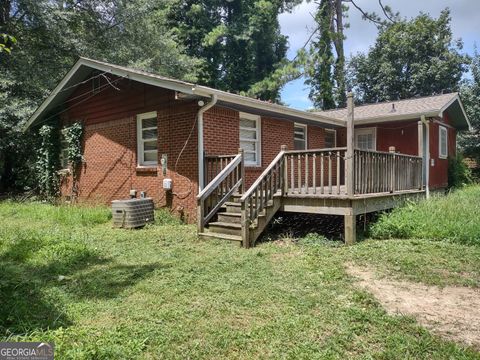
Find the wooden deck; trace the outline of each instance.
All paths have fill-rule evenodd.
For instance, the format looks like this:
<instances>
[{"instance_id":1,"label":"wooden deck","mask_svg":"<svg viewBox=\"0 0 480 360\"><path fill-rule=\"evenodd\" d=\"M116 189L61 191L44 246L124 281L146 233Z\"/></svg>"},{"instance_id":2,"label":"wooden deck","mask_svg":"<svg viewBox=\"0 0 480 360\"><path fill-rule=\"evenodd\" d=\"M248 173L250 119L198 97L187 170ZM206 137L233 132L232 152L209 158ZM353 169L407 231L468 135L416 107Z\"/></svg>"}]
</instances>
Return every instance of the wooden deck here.
<instances>
[{"instance_id":1,"label":"wooden deck","mask_svg":"<svg viewBox=\"0 0 480 360\"><path fill-rule=\"evenodd\" d=\"M425 196L422 157L390 152L369 151L353 148L353 111L349 116L347 131L347 147L326 149L316 149L288 151L286 146L282 146L277 156L249 188L244 188L245 173L243 152L240 148L238 155L228 155L210 156L205 159L205 173L207 185L198 196L198 232L200 236L214 237L240 241L244 247L252 246L277 211L339 215L344 216L345 224L345 243L354 243L356 238L356 215L388 209L398 206L408 199L418 199ZM349 103L353 110L353 101L350 97Z\"/></svg>"}]
</instances>

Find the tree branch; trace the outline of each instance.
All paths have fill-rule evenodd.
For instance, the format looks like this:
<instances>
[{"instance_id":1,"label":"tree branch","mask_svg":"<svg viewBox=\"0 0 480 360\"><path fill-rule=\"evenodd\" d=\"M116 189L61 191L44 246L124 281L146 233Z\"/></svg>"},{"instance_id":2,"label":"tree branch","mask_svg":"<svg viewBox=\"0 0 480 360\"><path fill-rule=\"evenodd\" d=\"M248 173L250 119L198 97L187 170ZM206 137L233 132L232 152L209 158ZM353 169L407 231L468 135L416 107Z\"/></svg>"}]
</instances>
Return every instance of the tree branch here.
<instances>
[{"instance_id":1,"label":"tree branch","mask_svg":"<svg viewBox=\"0 0 480 360\"><path fill-rule=\"evenodd\" d=\"M380 21L371 15L366 12L353 1L355 0L350 0L350 1L355 8L361 13L364 18L372 22L378 27L379 27L385 24L381 21Z\"/></svg>"},{"instance_id":2,"label":"tree branch","mask_svg":"<svg viewBox=\"0 0 480 360\"><path fill-rule=\"evenodd\" d=\"M386 9L384 5L382 4L382 0L378 0L378 2L380 6L381 7L383 12L387 19L391 21L392 23L396 23L396 21L394 20Z\"/></svg>"}]
</instances>

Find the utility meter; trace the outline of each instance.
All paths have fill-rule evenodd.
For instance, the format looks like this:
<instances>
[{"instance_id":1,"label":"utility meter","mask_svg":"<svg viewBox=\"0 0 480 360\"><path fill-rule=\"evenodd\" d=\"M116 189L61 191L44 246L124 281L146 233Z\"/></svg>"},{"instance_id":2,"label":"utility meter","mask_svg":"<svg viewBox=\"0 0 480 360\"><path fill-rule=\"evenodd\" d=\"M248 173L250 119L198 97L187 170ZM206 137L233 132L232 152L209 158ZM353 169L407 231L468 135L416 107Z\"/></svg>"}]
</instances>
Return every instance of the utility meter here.
<instances>
[{"instance_id":1,"label":"utility meter","mask_svg":"<svg viewBox=\"0 0 480 360\"><path fill-rule=\"evenodd\" d=\"M168 178L164 178L166 179L163 179L163 189L166 190L172 190L172 179Z\"/></svg>"}]
</instances>

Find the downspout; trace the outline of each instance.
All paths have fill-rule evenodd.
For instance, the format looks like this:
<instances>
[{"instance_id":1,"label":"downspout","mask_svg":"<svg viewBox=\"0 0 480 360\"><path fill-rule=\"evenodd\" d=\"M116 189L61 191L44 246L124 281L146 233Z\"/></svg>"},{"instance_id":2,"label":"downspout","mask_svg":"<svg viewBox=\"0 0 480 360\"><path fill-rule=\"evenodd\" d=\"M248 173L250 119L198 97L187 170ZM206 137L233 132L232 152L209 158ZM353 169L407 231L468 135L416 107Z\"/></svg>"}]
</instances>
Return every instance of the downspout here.
<instances>
[{"instance_id":1,"label":"downspout","mask_svg":"<svg viewBox=\"0 0 480 360\"><path fill-rule=\"evenodd\" d=\"M430 130L429 121L427 121L425 116L423 114L421 117L421 121L425 126L425 134L424 151L425 173L425 191L427 200L430 196L429 188L430 162Z\"/></svg>"},{"instance_id":2,"label":"downspout","mask_svg":"<svg viewBox=\"0 0 480 360\"><path fill-rule=\"evenodd\" d=\"M205 187L204 180L204 154L203 121L203 114L217 103L217 94L212 94L211 97L211 101L204 105L203 106L203 101L199 101L199 105L202 106L198 111L197 115L198 131L198 176L199 192Z\"/></svg>"}]
</instances>

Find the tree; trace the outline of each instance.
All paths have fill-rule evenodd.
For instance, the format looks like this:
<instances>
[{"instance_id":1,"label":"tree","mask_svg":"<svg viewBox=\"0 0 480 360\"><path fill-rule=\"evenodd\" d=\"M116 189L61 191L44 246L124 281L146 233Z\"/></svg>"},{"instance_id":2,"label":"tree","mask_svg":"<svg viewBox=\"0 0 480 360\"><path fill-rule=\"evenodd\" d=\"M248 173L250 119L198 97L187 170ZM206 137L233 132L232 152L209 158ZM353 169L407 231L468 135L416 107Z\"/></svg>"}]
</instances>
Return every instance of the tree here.
<instances>
[{"instance_id":1,"label":"tree","mask_svg":"<svg viewBox=\"0 0 480 360\"><path fill-rule=\"evenodd\" d=\"M37 185L32 176L34 156L31 150L36 140L33 134L24 135L21 128L32 112L56 85L80 55L157 72L164 75L189 80L196 80L196 69L200 62L186 54L182 45L177 44L175 36L166 26L163 12L168 1L138 0L127 1L121 0L65 0L61 1L41 0L0 0L0 32L13 36L19 41L10 56L0 55L0 123L0 191Z\"/></svg>"},{"instance_id":2,"label":"tree","mask_svg":"<svg viewBox=\"0 0 480 360\"><path fill-rule=\"evenodd\" d=\"M462 133L459 139L459 144L465 155L476 159L479 164L480 162L480 55L476 48L470 64L470 70L472 78L468 80L462 85L460 94L465 108L465 110L473 128L471 132Z\"/></svg>"},{"instance_id":3,"label":"tree","mask_svg":"<svg viewBox=\"0 0 480 360\"><path fill-rule=\"evenodd\" d=\"M310 58L308 69L308 77L305 83L310 85L310 90L309 97L313 102L315 107L321 109L326 110L331 109L336 107L333 94L334 88L334 79L332 76L332 70L334 61L332 47L332 38L331 25L333 14L332 8L330 0L321 0L315 19L318 24L320 35L312 43Z\"/></svg>"},{"instance_id":4,"label":"tree","mask_svg":"<svg viewBox=\"0 0 480 360\"><path fill-rule=\"evenodd\" d=\"M350 81L358 97L357 101L366 103L402 99L418 96L426 96L447 92L458 91L461 78L466 69L467 58L459 53L463 45L460 40L453 42L450 26L450 16L448 9L442 12L438 19L434 19L425 14L421 14L417 17L409 21L403 20L381 27L375 43L367 54L360 54L353 57L350 62Z\"/></svg>"},{"instance_id":5,"label":"tree","mask_svg":"<svg viewBox=\"0 0 480 360\"><path fill-rule=\"evenodd\" d=\"M244 0L240 1L212 0L175 0L170 3L167 12L170 26L186 48L189 55L204 60L199 77L199 83L220 89L235 92L245 92L255 83L271 75L285 59L287 48L286 37L281 34L278 19L278 15L282 12L290 9L302 1L298 0ZM261 90L255 95L266 100L279 100L279 86Z\"/></svg>"},{"instance_id":6,"label":"tree","mask_svg":"<svg viewBox=\"0 0 480 360\"><path fill-rule=\"evenodd\" d=\"M351 3L355 9L361 13L364 19L375 24L379 28L400 20L399 13L394 13L390 7L384 6L381 0L377 0L384 17L364 11L354 0L315 0L319 3L314 17L316 24L308 39L292 61L283 60L269 76L252 85L246 93L247 95L254 96L266 90L279 89L289 82L304 76L306 84L312 87L309 96L317 108L326 109L346 106L346 88L344 42L345 40L344 29L350 25L346 24L348 7L345 3ZM336 50L334 55L332 48Z\"/></svg>"}]
</instances>

